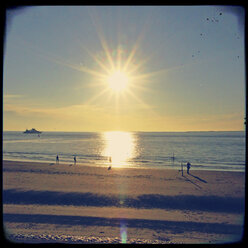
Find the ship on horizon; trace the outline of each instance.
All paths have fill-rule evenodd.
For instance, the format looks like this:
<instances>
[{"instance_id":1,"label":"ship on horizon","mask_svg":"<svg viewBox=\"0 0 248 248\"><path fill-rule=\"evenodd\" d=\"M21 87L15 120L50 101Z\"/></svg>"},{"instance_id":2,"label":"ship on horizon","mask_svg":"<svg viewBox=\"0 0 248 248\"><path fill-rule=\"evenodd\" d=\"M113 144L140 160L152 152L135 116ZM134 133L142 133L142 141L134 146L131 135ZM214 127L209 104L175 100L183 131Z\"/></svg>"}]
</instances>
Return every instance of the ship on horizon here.
<instances>
[{"instance_id":1,"label":"ship on horizon","mask_svg":"<svg viewBox=\"0 0 248 248\"><path fill-rule=\"evenodd\" d=\"M43 132L39 131L38 131L34 128L30 129L32 130L25 129L27 130L22 133L30 134L35 133L36 134L40 134Z\"/></svg>"}]
</instances>

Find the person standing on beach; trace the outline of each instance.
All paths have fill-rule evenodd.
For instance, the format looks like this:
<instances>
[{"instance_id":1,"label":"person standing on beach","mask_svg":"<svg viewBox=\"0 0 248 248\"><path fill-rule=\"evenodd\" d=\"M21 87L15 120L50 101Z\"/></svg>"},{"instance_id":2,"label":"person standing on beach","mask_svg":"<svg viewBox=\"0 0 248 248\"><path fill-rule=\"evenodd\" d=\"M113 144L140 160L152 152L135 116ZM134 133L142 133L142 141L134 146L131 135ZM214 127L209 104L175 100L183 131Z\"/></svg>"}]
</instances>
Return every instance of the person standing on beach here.
<instances>
[{"instance_id":1,"label":"person standing on beach","mask_svg":"<svg viewBox=\"0 0 248 248\"><path fill-rule=\"evenodd\" d=\"M74 156L74 165L76 165L76 156Z\"/></svg>"},{"instance_id":2,"label":"person standing on beach","mask_svg":"<svg viewBox=\"0 0 248 248\"><path fill-rule=\"evenodd\" d=\"M108 168L108 170L110 170L112 165L112 159L110 155L109 159L109 163L111 163Z\"/></svg>"},{"instance_id":3,"label":"person standing on beach","mask_svg":"<svg viewBox=\"0 0 248 248\"><path fill-rule=\"evenodd\" d=\"M183 177L183 163L181 161L181 170L178 171L180 172L181 171Z\"/></svg>"},{"instance_id":4,"label":"person standing on beach","mask_svg":"<svg viewBox=\"0 0 248 248\"><path fill-rule=\"evenodd\" d=\"M56 159L56 164L59 164L59 156L57 154Z\"/></svg>"},{"instance_id":5,"label":"person standing on beach","mask_svg":"<svg viewBox=\"0 0 248 248\"><path fill-rule=\"evenodd\" d=\"M174 153L173 151L173 156L171 157L173 162L173 166L174 165L175 155L174 157Z\"/></svg>"},{"instance_id":6,"label":"person standing on beach","mask_svg":"<svg viewBox=\"0 0 248 248\"><path fill-rule=\"evenodd\" d=\"M188 161L187 163L187 174L189 174L189 172L191 165Z\"/></svg>"}]
</instances>

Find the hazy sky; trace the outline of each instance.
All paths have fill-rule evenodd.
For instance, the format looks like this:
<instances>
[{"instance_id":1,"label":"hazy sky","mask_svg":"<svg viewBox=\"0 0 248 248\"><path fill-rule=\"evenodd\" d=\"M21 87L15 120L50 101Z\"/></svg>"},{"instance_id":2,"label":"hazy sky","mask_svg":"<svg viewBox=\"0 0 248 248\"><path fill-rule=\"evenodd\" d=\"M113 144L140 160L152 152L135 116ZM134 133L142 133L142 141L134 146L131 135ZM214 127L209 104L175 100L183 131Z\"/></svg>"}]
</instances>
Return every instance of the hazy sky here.
<instances>
[{"instance_id":1,"label":"hazy sky","mask_svg":"<svg viewBox=\"0 0 248 248\"><path fill-rule=\"evenodd\" d=\"M3 130L22 130L33 128L43 131L109 131L113 130L130 131L181 131L244 130L245 102L245 82L243 10L238 7L208 6L139 6L135 7L123 6L88 7L84 6L44 6L40 7L30 7L8 11L5 40L3 94ZM109 85L111 77L121 74L115 78L117 83L125 81L128 86L117 92Z\"/></svg>"}]
</instances>

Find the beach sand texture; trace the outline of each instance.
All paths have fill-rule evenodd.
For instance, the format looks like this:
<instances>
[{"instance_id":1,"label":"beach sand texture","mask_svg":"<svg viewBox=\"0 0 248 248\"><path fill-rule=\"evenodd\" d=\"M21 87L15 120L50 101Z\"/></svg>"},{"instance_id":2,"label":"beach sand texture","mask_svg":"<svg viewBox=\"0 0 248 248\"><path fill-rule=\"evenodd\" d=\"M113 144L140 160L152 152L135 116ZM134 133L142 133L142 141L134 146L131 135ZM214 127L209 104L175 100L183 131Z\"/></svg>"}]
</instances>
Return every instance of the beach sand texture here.
<instances>
[{"instance_id":1,"label":"beach sand texture","mask_svg":"<svg viewBox=\"0 0 248 248\"><path fill-rule=\"evenodd\" d=\"M189 176L185 171L183 177L178 170L156 169L117 168L97 167L81 165L12 161L3 161L3 212L4 230L7 238L16 242L29 242L96 243L224 243L240 241L243 234L245 187L245 173L241 172L203 171L191 170Z\"/></svg>"}]
</instances>

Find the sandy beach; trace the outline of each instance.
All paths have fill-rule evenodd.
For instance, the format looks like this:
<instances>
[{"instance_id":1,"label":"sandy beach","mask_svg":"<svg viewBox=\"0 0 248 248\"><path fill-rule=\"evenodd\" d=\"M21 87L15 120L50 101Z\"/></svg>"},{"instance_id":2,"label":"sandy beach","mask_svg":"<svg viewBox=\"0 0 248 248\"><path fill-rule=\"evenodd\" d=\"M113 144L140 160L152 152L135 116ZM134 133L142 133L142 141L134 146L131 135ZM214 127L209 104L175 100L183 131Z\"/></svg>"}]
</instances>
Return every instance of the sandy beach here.
<instances>
[{"instance_id":1,"label":"sandy beach","mask_svg":"<svg viewBox=\"0 0 248 248\"><path fill-rule=\"evenodd\" d=\"M158 169L119 168L96 167L83 165L12 161L3 161L3 218L6 237L15 242L36 242L89 243L225 243L241 241L243 233L245 189L245 173L239 172L191 170L189 175L185 171L183 176L178 170Z\"/></svg>"}]
</instances>

